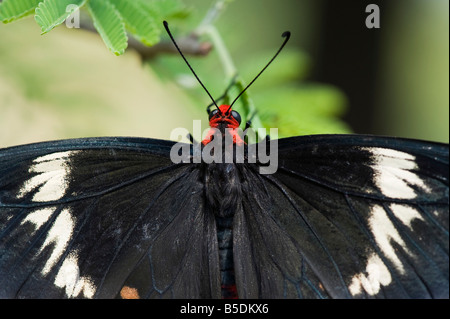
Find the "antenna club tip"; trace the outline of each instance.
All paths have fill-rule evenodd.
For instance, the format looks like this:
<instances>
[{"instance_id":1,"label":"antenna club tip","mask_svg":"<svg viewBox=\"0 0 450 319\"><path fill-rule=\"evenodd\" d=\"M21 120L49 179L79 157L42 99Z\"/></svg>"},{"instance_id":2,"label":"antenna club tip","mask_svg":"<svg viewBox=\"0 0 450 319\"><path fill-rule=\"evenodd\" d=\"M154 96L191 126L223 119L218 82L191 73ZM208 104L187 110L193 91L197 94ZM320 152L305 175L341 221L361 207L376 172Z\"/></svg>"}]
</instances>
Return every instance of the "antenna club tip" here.
<instances>
[{"instance_id":1,"label":"antenna club tip","mask_svg":"<svg viewBox=\"0 0 450 319\"><path fill-rule=\"evenodd\" d=\"M290 31L286 31L282 33L282 37L286 37L289 38L291 34L291 32Z\"/></svg>"},{"instance_id":2,"label":"antenna club tip","mask_svg":"<svg viewBox=\"0 0 450 319\"><path fill-rule=\"evenodd\" d=\"M165 19L163 22L164 27L169 34L170 36L170 33L168 23Z\"/></svg>"}]
</instances>

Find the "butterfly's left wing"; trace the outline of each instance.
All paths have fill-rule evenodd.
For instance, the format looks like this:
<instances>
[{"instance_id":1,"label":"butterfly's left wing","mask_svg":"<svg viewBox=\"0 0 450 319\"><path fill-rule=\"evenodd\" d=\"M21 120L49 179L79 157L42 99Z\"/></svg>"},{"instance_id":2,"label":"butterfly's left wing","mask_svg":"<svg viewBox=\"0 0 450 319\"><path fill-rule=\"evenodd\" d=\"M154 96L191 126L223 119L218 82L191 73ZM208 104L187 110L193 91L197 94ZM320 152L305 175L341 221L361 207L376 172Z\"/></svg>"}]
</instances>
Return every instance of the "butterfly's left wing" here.
<instances>
[{"instance_id":1,"label":"butterfly's left wing","mask_svg":"<svg viewBox=\"0 0 450 319\"><path fill-rule=\"evenodd\" d=\"M397 298L449 298L449 232L448 145L403 139L348 135L298 137L279 140L279 169L274 175L260 175L251 165L242 168L244 195L242 207L237 210L234 227L234 254L237 288L240 297L292 298L349 298L356 297Z\"/></svg>"},{"instance_id":2,"label":"butterfly's left wing","mask_svg":"<svg viewBox=\"0 0 450 319\"><path fill-rule=\"evenodd\" d=\"M174 165L168 155L174 142L136 138L90 138L33 144L0 150L0 297L55 298L66 297L111 298L119 295L124 298L169 297L220 297L215 221L210 214L205 214L202 188L196 168L191 165Z\"/></svg>"}]
</instances>

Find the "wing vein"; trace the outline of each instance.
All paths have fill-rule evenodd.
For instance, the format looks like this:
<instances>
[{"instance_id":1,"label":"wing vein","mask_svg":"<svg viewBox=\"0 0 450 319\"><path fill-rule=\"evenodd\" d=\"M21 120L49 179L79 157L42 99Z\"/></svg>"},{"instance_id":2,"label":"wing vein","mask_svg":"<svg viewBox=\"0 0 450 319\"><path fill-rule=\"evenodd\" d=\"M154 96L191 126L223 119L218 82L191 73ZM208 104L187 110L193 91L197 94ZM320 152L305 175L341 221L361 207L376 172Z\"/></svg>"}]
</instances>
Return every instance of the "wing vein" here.
<instances>
[{"instance_id":1,"label":"wing vein","mask_svg":"<svg viewBox=\"0 0 450 319\"><path fill-rule=\"evenodd\" d=\"M140 181L153 175L164 173L166 171L179 167L184 164L176 164L168 166L159 169L153 170L129 180L125 181L113 186L97 192L91 194L74 197L70 197L63 199L55 201L51 201L35 203L20 204L6 203L0 203L0 208L27 208L47 206L57 205L69 203L84 200L90 198L96 197L107 194L116 190L123 187L128 186Z\"/></svg>"},{"instance_id":2,"label":"wing vein","mask_svg":"<svg viewBox=\"0 0 450 319\"><path fill-rule=\"evenodd\" d=\"M329 189L334 191L345 195L347 194L356 197L374 200L375 201L389 201L393 203L406 204L410 204L412 200L404 199L400 199L387 197L384 195L375 195L364 193L360 193L348 190L344 191L337 186L307 175L303 174L284 168L278 168L287 173L303 179L318 185ZM434 205L448 205L448 202L442 201L444 202L433 202ZM430 202L418 200L414 200L416 204L427 204Z\"/></svg>"},{"instance_id":3,"label":"wing vein","mask_svg":"<svg viewBox=\"0 0 450 319\"><path fill-rule=\"evenodd\" d=\"M293 207L306 224L310 229L312 233L317 240L324 251L332 263L334 268L337 272L339 279L342 284L346 289L345 293L350 298L350 294L344 280L341 272L336 262L327 248L305 215L301 211L294 202L282 185L280 185L276 179L272 177L267 175L262 175L271 182L286 196Z\"/></svg>"},{"instance_id":4,"label":"wing vein","mask_svg":"<svg viewBox=\"0 0 450 319\"><path fill-rule=\"evenodd\" d=\"M109 263L108 266L100 283L98 291L100 291L106 277L113 263L117 257L126 242L141 220L148 212L155 203L158 198L174 183L186 175L186 171L178 176L174 177L165 183L164 187L161 188L159 192L153 199L142 213L136 219L134 223L120 243L113 257ZM176 214L171 221L177 216ZM164 229L168 227L167 224ZM158 237L157 235L154 240ZM163 231L161 230L160 234Z\"/></svg>"}]
</instances>

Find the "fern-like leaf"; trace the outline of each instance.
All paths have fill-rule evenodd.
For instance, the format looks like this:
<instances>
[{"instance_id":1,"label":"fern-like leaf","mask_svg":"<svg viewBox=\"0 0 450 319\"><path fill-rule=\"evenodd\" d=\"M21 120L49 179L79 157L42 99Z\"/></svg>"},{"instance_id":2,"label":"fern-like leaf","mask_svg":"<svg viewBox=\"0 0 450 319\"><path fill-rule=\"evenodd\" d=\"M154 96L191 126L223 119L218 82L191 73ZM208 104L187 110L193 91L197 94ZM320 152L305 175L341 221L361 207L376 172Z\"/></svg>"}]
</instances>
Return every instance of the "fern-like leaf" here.
<instances>
[{"instance_id":1,"label":"fern-like leaf","mask_svg":"<svg viewBox=\"0 0 450 319\"><path fill-rule=\"evenodd\" d=\"M141 42L149 46L153 45L159 41L160 30L157 25L153 17L147 12L141 9L139 5L134 1L113 0L109 0L115 7L121 15L125 23L127 30L137 39Z\"/></svg>"},{"instance_id":2,"label":"fern-like leaf","mask_svg":"<svg viewBox=\"0 0 450 319\"><path fill-rule=\"evenodd\" d=\"M3 0L0 4L0 21L6 24L24 17L34 12L35 8L42 1L38 0Z\"/></svg>"},{"instance_id":3,"label":"fern-like leaf","mask_svg":"<svg viewBox=\"0 0 450 319\"><path fill-rule=\"evenodd\" d=\"M125 25L121 18L120 14L110 2L106 0L90 0L87 5L90 14L93 20L94 25L107 47L117 56L123 54L128 44L128 40L125 29Z\"/></svg>"}]
</instances>

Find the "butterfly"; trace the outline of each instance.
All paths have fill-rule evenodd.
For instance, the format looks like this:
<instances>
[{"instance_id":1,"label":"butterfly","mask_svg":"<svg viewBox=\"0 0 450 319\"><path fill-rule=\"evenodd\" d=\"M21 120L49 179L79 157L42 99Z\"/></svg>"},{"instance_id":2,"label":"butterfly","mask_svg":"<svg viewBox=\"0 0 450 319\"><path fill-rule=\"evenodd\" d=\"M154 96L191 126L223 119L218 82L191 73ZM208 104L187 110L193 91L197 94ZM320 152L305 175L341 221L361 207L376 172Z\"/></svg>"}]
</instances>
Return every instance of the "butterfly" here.
<instances>
[{"instance_id":1,"label":"butterfly","mask_svg":"<svg viewBox=\"0 0 450 319\"><path fill-rule=\"evenodd\" d=\"M271 140L267 138L252 148L235 132L242 119L230 104L208 109L211 130L200 143L180 144L172 141L143 138L121 137L82 138L39 143L0 149L0 298L362 298L449 298L449 248L449 148L447 144L400 138L362 135L314 135ZM254 154L254 150L277 147L277 172L261 173L266 165ZM190 151L183 161L174 162L170 155L176 145ZM243 162L232 156L230 162L222 161L227 151L235 150L242 146ZM198 150L205 156L219 155L218 159L194 161ZM226 141L219 148L204 150L215 143Z\"/></svg>"}]
</instances>

